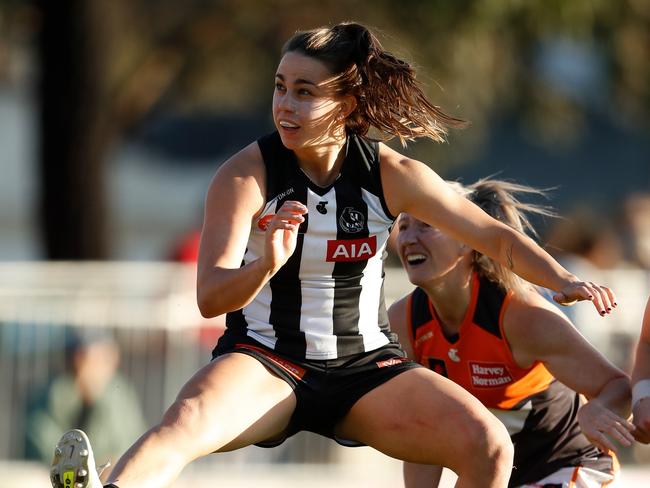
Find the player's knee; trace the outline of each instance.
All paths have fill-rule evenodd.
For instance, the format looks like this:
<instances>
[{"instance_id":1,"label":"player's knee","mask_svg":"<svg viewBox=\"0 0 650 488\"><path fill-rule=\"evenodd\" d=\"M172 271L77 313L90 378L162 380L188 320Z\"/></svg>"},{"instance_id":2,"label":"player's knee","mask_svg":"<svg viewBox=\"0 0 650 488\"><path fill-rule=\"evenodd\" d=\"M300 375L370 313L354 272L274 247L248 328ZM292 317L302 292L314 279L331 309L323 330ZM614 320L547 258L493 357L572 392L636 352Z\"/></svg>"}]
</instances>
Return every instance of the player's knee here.
<instances>
[{"instance_id":1,"label":"player's knee","mask_svg":"<svg viewBox=\"0 0 650 488\"><path fill-rule=\"evenodd\" d=\"M200 433L202 429L203 417L201 402L197 399L177 399L168 409L164 415L160 426L163 430L169 428L179 432L184 432L191 435L192 434Z\"/></svg>"},{"instance_id":2,"label":"player's knee","mask_svg":"<svg viewBox=\"0 0 650 488\"><path fill-rule=\"evenodd\" d=\"M490 438L488 444L488 455L492 458L495 463L512 465L514 453L514 447L510 436L505 426L500 421L496 420L493 427L490 430Z\"/></svg>"},{"instance_id":3,"label":"player's knee","mask_svg":"<svg viewBox=\"0 0 650 488\"><path fill-rule=\"evenodd\" d=\"M464 437L465 444L462 451L474 454L473 459L482 460L485 465L485 468L489 470L500 465L502 466L511 465L514 452L514 448L510 437L506 429L501 422L494 418L485 418L474 419L466 425L467 430Z\"/></svg>"}]
</instances>

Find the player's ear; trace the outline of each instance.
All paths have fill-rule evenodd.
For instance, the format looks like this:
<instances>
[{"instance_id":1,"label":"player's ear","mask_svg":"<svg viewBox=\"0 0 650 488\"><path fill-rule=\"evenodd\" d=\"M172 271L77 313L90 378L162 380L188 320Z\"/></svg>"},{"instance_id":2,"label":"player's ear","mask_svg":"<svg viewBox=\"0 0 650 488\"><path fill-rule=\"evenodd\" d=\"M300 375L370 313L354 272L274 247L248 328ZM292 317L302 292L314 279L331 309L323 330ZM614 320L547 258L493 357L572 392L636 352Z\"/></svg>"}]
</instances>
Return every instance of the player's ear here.
<instances>
[{"instance_id":1,"label":"player's ear","mask_svg":"<svg viewBox=\"0 0 650 488\"><path fill-rule=\"evenodd\" d=\"M346 95L341 99L340 110L341 116L346 119L355 109L357 105L357 99L352 95Z\"/></svg>"}]
</instances>

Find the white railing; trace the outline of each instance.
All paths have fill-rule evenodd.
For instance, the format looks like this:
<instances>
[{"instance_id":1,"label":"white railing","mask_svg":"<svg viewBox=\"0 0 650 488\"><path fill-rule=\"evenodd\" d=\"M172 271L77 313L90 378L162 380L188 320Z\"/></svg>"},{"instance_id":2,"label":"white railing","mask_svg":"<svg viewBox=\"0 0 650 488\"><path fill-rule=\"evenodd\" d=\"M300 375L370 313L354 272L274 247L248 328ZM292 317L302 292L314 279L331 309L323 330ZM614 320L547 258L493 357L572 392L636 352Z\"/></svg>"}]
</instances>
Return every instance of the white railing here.
<instances>
[{"instance_id":1,"label":"white railing","mask_svg":"<svg viewBox=\"0 0 650 488\"><path fill-rule=\"evenodd\" d=\"M140 395L145 416L149 424L157 421L165 408L173 400L181 385L210 358L210 351L223 326L222 319L206 320L199 315L195 299L195 269L193 265L156 262L23 262L19 263L0 263L0 412L0 459L20 459L23 453L24 413L29 395L40 385L44 385L64 368L65 328L103 328L114 336L122 352L121 372L132 381ZM622 366L629 363L632 346L637 338L644 304L650 289L650 274L637 270L618 270L589 275L589 279L610 284L618 293L619 309L610 316L601 319L588 303L568 309L579 329L609 357ZM338 460L341 452L329 441L313 435L299 435L279 449L268 450L250 449L217 457L209 462L234 464L256 462L266 463L279 461L322 462ZM388 268L385 288L388 304L412 289L402 270Z\"/></svg>"}]
</instances>

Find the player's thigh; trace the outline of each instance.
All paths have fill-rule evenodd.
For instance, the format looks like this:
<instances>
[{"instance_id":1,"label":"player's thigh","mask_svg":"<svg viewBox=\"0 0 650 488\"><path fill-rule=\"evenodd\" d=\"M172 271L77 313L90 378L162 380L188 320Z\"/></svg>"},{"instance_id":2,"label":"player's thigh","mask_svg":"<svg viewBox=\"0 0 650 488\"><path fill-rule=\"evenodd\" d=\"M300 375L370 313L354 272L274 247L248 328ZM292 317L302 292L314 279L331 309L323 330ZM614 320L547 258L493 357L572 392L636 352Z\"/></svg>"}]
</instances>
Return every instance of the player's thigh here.
<instances>
[{"instance_id":1,"label":"player's thigh","mask_svg":"<svg viewBox=\"0 0 650 488\"><path fill-rule=\"evenodd\" d=\"M217 358L201 369L185 384L179 393L177 399L167 412L163 422L177 427L190 435L195 447L201 453L217 450L239 439L243 446L276 437L285 430L295 408L296 402L292 387L285 381L270 371L258 360L248 355L239 353L230 353Z\"/></svg>"},{"instance_id":2,"label":"player's thigh","mask_svg":"<svg viewBox=\"0 0 650 488\"><path fill-rule=\"evenodd\" d=\"M504 428L498 420L474 397L461 387L441 376L425 368L416 368L402 373L364 395L351 409L339 426L338 435L364 443L396 458L416 463L445 465L450 466L454 460L462 459L469 454L467 450L472 448L488 437L487 430Z\"/></svg>"}]
</instances>

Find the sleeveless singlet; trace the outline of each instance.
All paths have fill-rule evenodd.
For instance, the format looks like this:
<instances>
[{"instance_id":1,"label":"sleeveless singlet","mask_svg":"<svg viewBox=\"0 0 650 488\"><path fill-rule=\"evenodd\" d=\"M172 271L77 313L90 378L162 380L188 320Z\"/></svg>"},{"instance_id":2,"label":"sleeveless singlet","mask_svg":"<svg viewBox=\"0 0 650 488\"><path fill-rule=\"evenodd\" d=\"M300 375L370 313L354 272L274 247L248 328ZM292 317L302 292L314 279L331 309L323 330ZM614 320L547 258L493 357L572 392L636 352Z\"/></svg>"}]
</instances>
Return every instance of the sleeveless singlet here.
<instances>
[{"instance_id":1,"label":"sleeveless singlet","mask_svg":"<svg viewBox=\"0 0 650 488\"><path fill-rule=\"evenodd\" d=\"M332 185L323 188L315 184L300 170L295 153L282 145L279 133L275 132L258 140L266 171L266 202L263 210L253 223L242 265L261 257L263 252L265 225L286 200L296 200L309 207L305 222L300 226L296 249L288 261L265 285L251 303L240 310L227 314L226 322L228 330L245 334L268 347L290 357L315 360L329 360L374 350L391 342L383 291L385 249L390 230L395 219L388 210L384 199L380 177L378 144L349 133L340 175Z\"/></svg>"},{"instance_id":2,"label":"sleeveless singlet","mask_svg":"<svg viewBox=\"0 0 650 488\"><path fill-rule=\"evenodd\" d=\"M517 486L539 480L563 467L580 465L608 472L614 470L615 459L601 452L582 435L577 419L577 412L580 406L579 395L556 380L540 361L527 368L521 368L515 362L503 331L503 316L513 292L504 292L497 284L474 274L470 304L458 334L452 338L445 336L429 298L421 287L414 290L408 299L408 319L410 339L418 362L459 384L476 397L498 417L508 429L515 447L514 466L509 486Z\"/></svg>"}]
</instances>

